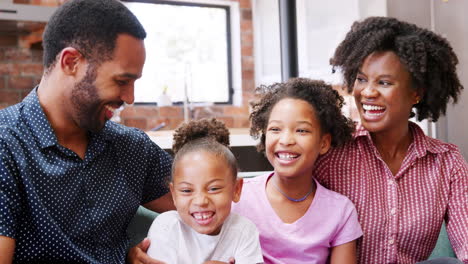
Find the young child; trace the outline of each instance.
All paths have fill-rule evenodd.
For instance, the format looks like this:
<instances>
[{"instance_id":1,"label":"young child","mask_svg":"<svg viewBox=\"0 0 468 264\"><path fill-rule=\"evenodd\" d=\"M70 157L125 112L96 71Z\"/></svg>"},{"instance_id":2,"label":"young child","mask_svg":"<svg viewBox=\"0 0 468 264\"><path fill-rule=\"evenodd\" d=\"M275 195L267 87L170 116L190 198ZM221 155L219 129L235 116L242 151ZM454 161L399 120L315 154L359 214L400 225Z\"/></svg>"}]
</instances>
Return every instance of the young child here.
<instances>
[{"instance_id":1,"label":"young child","mask_svg":"<svg viewBox=\"0 0 468 264\"><path fill-rule=\"evenodd\" d=\"M251 115L251 136L260 139L258 150L264 152L274 169L272 173L244 180L244 190L239 203L233 205L233 212L247 217L255 223L260 233L260 242L265 263L341 263L356 263L356 241L362 234L354 206L346 197L326 189L315 180L312 173L315 161L319 155L326 153L331 146L338 146L351 139L353 128L352 122L341 114L343 99L337 92L323 82L300 78L286 82L257 88L262 98L253 107Z\"/></svg>"},{"instance_id":2,"label":"young child","mask_svg":"<svg viewBox=\"0 0 468 264\"><path fill-rule=\"evenodd\" d=\"M199 264L208 261L221 261L212 263L228 263L233 258L236 263L264 263L260 247L258 231L253 223L244 217L230 213L232 202L239 202L243 181L237 178L238 169L236 159L229 149L229 132L222 122L212 119L203 119L184 124L175 131L173 149L175 156L172 168L172 179L170 183L170 188L177 211L170 211L162 214L157 217L150 228L148 236L152 242L148 250L148 256L169 263L191 263Z\"/></svg>"}]
</instances>

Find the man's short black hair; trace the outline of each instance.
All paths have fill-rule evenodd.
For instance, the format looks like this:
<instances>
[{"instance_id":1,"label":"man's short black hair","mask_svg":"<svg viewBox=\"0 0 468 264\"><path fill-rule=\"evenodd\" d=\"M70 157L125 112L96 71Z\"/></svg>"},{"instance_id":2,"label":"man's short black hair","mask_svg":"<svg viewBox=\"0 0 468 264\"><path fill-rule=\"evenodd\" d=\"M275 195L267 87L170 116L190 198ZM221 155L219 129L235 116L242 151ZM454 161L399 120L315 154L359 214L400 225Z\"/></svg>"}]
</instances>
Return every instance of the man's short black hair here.
<instances>
[{"instance_id":1,"label":"man's short black hair","mask_svg":"<svg viewBox=\"0 0 468 264\"><path fill-rule=\"evenodd\" d=\"M63 5L53 14L46 27L43 37L43 44L44 50L43 63L46 71L52 68L55 63L58 54L66 47L73 47L80 51L86 59L95 63L99 64L112 58L115 47L116 40L119 34L125 33L139 39L143 39L147 36L143 27L133 13L120 2L116 0L71 0Z\"/></svg>"}]
</instances>

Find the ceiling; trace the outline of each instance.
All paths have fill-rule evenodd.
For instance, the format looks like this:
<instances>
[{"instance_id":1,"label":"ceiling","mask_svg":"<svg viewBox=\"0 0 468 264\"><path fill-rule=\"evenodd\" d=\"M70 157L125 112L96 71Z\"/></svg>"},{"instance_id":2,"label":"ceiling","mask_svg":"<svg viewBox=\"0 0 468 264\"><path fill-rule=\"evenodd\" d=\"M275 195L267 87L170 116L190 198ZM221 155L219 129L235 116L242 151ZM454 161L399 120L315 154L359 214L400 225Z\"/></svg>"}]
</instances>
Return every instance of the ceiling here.
<instances>
[{"instance_id":1,"label":"ceiling","mask_svg":"<svg viewBox=\"0 0 468 264\"><path fill-rule=\"evenodd\" d=\"M56 9L56 7L44 6L25 4L16 4L8 0L0 0L0 36L22 36L29 35L30 33L39 31L44 28L45 24Z\"/></svg>"}]
</instances>

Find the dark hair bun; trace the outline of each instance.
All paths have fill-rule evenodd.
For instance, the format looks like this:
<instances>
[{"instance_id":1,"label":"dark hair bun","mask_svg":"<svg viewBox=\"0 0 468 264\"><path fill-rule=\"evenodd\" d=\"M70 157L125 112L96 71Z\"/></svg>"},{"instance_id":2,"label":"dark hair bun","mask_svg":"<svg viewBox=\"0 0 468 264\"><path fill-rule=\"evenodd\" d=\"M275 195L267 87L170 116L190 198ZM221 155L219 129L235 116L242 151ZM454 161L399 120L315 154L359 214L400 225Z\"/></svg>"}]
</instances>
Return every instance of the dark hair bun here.
<instances>
[{"instance_id":1,"label":"dark hair bun","mask_svg":"<svg viewBox=\"0 0 468 264\"><path fill-rule=\"evenodd\" d=\"M195 120L190 121L182 124L176 129L173 138L173 144L172 149L175 154L188 142L204 138L210 138L214 140L227 147L229 147L229 131L224 124L224 123L214 118L209 119L205 119Z\"/></svg>"}]
</instances>

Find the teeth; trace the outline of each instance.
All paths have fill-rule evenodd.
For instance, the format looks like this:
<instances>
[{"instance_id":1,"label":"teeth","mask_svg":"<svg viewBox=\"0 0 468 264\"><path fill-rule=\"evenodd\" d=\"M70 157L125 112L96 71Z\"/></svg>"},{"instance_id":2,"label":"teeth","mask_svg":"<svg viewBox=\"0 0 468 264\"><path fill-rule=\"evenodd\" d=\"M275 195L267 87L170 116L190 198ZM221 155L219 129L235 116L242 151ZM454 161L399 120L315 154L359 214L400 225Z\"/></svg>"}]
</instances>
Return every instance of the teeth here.
<instances>
[{"instance_id":1,"label":"teeth","mask_svg":"<svg viewBox=\"0 0 468 264\"><path fill-rule=\"evenodd\" d=\"M287 160L291 160L298 157L298 155L294 155L289 153L278 153L278 157L281 159Z\"/></svg>"},{"instance_id":2,"label":"teeth","mask_svg":"<svg viewBox=\"0 0 468 264\"><path fill-rule=\"evenodd\" d=\"M113 108L107 105L105 105L105 108L113 113L114 113L117 108Z\"/></svg>"},{"instance_id":3,"label":"teeth","mask_svg":"<svg viewBox=\"0 0 468 264\"><path fill-rule=\"evenodd\" d=\"M197 220L205 220L211 217L214 214L211 212L206 212L202 213L193 213L193 217Z\"/></svg>"},{"instance_id":4,"label":"teeth","mask_svg":"<svg viewBox=\"0 0 468 264\"><path fill-rule=\"evenodd\" d=\"M366 111L376 111L385 110L385 107L373 105L369 105L363 104L363 109Z\"/></svg>"}]
</instances>

